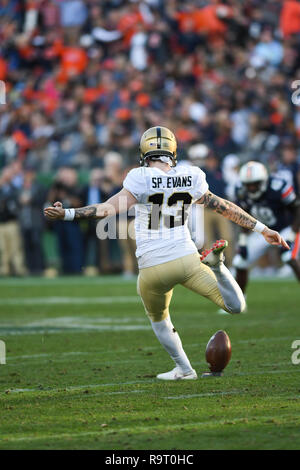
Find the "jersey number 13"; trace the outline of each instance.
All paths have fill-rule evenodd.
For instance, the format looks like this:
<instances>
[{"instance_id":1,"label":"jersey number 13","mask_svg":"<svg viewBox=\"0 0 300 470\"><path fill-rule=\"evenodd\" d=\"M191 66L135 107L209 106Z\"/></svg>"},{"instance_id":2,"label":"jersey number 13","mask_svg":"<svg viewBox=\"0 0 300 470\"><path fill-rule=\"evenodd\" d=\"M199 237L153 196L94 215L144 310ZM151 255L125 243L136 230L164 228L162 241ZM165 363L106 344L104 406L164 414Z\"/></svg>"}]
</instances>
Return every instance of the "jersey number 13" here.
<instances>
[{"instance_id":1,"label":"jersey number 13","mask_svg":"<svg viewBox=\"0 0 300 470\"><path fill-rule=\"evenodd\" d=\"M171 207L179 202L182 202L182 207L178 211L176 215L163 215L163 222L165 226L170 229L175 227L184 225L185 222L188 216L188 207L192 201L192 197L189 193L185 192L181 192L177 193L173 193L168 199L167 202L167 206ZM149 215L148 230L159 230L160 221L162 216L162 209L164 198L164 193L157 193L152 195L148 197L148 202L153 204L151 212Z\"/></svg>"}]
</instances>

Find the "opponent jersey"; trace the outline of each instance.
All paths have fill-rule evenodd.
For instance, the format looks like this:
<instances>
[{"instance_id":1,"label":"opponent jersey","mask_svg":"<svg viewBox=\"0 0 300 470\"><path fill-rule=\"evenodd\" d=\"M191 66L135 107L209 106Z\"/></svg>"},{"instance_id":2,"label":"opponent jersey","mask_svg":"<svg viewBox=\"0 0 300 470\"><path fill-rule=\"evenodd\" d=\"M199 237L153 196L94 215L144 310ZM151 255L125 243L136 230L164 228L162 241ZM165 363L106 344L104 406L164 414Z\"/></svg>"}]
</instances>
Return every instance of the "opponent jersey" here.
<instances>
[{"instance_id":1,"label":"opponent jersey","mask_svg":"<svg viewBox=\"0 0 300 470\"><path fill-rule=\"evenodd\" d=\"M137 199L138 203L135 207L135 225L137 249L136 254L140 269L164 263L189 254L197 252L197 248L191 237L187 222L192 204L203 196L209 190L203 171L196 167L181 166L172 168L167 173L156 167L142 167L131 170L124 181L123 186Z\"/></svg>"},{"instance_id":2,"label":"opponent jersey","mask_svg":"<svg viewBox=\"0 0 300 470\"><path fill-rule=\"evenodd\" d=\"M287 207L295 201L296 195L293 186L285 179L279 178L275 176L270 176L266 190L259 199L253 200L247 196L247 192L242 185L236 186L236 202L246 211L273 230L280 231L290 225L292 221L292 213Z\"/></svg>"}]
</instances>

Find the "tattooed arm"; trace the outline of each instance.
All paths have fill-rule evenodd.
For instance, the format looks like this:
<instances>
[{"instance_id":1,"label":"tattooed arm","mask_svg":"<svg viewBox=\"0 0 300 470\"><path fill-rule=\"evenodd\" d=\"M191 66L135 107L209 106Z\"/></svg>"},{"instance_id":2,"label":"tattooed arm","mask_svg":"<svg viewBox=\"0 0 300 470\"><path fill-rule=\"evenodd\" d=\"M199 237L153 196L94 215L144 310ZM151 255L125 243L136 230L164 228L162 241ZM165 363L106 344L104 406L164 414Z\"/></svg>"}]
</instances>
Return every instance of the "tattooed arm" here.
<instances>
[{"instance_id":1,"label":"tattooed arm","mask_svg":"<svg viewBox=\"0 0 300 470\"><path fill-rule=\"evenodd\" d=\"M112 216L117 214L121 212L125 212L133 205L137 203L137 201L133 195L128 191L124 187L120 192L113 196L104 203L87 206L73 209L75 212L74 219L100 219L108 216ZM65 210L62 206L62 202L56 202L53 207L48 207L44 209L44 214L48 219L53 220L63 220L65 216Z\"/></svg>"},{"instance_id":2,"label":"tattooed arm","mask_svg":"<svg viewBox=\"0 0 300 470\"><path fill-rule=\"evenodd\" d=\"M209 191L207 191L198 202L199 204L203 204L205 208L210 209L222 215L230 220L235 223L247 229L253 230L256 224L256 219L235 204L229 201L215 195Z\"/></svg>"},{"instance_id":3,"label":"tattooed arm","mask_svg":"<svg viewBox=\"0 0 300 470\"><path fill-rule=\"evenodd\" d=\"M196 202L204 205L204 207L220 214L231 221L237 224L246 229L252 230L256 227L257 220L241 208L235 204L230 201L224 199L215 195L209 191L208 191ZM262 233L267 242L273 245L281 245L287 249L289 249L288 245L278 232L272 230L266 227Z\"/></svg>"}]
</instances>

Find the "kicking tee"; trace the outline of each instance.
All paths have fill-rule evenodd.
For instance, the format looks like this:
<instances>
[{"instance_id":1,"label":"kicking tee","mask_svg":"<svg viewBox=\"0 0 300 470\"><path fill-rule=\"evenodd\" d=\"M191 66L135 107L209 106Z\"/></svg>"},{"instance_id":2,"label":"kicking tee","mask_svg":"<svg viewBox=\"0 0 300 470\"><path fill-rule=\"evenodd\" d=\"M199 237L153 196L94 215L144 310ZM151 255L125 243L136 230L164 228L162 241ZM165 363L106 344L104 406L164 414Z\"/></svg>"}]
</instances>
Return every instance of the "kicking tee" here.
<instances>
[{"instance_id":1,"label":"kicking tee","mask_svg":"<svg viewBox=\"0 0 300 470\"><path fill-rule=\"evenodd\" d=\"M131 170L124 181L123 186L137 199L138 203L135 207L135 227L137 248L136 252L139 268L145 268L160 264L197 252L197 248L191 237L188 225L188 219L191 209L191 205L199 199L207 192L208 188L204 172L198 167L182 165L178 167L172 167L167 173L156 167L142 167Z\"/></svg>"}]
</instances>

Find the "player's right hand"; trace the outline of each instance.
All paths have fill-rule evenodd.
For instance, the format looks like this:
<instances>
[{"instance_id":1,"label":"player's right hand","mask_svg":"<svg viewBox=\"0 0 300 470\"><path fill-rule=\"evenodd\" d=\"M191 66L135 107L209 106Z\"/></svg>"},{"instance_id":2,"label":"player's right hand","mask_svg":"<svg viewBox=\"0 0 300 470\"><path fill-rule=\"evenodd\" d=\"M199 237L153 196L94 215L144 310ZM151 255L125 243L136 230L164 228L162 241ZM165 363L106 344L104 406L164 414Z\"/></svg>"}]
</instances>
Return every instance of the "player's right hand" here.
<instances>
[{"instance_id":1,"label":"player's right hand","mask_svg":"<svg viewBox=\"0 0 300 470\"><path fill-rule=\"evenodd\" d=\"M290 250L290 247L280 234L276 231L269 229L271 228L266 227L262 233L262 234L267 242L272 245L283 246L285 249Z\"/></svg>"},{"instance_id":2,"label":"player's right hand","mask_svg":"<svg viewBox=\"0 0 300 470\"><path fill-rule=\"evenodd\" d=\"M44 209L44 213L45 217L51 220L63 220L65 215L65 209L63 209L62 204L62 203L58 201L59 202L55 202L53 206L48 207Z\"/></svg>"}]
</instances>

